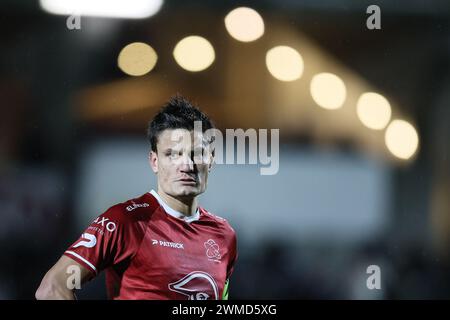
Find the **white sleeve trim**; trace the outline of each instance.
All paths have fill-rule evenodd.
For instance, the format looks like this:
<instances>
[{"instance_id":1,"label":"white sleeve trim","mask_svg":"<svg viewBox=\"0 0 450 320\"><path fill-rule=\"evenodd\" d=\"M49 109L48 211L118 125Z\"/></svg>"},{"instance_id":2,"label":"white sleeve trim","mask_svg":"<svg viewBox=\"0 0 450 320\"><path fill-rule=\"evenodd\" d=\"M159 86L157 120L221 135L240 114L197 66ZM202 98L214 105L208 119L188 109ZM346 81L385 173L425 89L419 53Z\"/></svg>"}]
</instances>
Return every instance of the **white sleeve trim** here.
<instances>
[{"instance_id":1,"label":"white sleeve trim","mask_svg":"<svg viewBox=\"0 0 450 320\"><path fill-rule=\"evenodd\" d=\"M76 253L72 251L66 251L66 253L74 256L81 260L94 270L96 273L97 271L94 265L81 256Z\"/></svg>"}]
</instances>

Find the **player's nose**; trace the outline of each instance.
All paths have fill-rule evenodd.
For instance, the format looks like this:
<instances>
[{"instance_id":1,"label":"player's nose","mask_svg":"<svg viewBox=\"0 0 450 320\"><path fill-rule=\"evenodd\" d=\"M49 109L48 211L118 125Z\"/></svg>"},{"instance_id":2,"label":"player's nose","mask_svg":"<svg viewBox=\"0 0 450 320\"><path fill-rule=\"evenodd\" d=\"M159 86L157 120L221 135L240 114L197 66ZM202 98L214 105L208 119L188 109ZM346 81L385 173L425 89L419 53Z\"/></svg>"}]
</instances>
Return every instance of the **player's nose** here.
<instances>
[{"instance_id":1,"label":"player's nose","mask_svg":"<svg viewBox=\"0 0 450 320\"><path fill-rule=\"evenodd\" d=\"M186 173L194 173L195 168L194 167L194 162L192 158L187 155L184 155L179 168L181 172Z\"/></svg>"}]
</instances>

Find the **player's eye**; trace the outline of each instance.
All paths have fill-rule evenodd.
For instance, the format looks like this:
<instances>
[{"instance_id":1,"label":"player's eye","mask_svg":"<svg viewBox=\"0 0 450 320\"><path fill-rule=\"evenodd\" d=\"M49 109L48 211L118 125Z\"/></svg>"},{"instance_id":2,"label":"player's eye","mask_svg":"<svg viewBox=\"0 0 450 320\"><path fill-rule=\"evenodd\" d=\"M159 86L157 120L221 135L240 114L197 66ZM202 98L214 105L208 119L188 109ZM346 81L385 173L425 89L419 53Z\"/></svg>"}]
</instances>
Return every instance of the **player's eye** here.
<instances>
[{"instance_id":1,"label":"player's eye","mask_svg":"<svg viewBox=\"0 0 450 320\"><path fill-rule=\"evenodd\" d=\"M179 157L180 156L182 156L182 151L177 151L173 150L169 152L166 155L171 159L175 159Z\"/></svg>"},{"instance_id":2,"label":"player's eye","mask_svg":"<svg viewBox=\"0 0 450 320\"><path fill-rule=\"evenodd\" d=\"M176 152L172 150L169 150L165 152L165 156L172 158L176 156L177 154Z\"/></svg>"}]
</instances>

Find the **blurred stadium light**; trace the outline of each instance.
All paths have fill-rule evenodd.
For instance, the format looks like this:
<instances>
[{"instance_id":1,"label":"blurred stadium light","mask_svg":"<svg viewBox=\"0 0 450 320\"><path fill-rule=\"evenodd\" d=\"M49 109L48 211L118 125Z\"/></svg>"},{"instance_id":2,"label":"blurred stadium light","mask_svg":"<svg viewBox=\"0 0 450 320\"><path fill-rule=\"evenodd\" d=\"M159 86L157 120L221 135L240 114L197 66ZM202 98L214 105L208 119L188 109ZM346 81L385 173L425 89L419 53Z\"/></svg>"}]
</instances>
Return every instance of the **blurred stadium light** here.
<instances>
[{"instance_id":1,"label":"blurred stadium light","mask_svg":"<svg viewBox=\"0 0 450 320\"><path fill-rule=\"evenodd\" d=\"M419 140L417 132L411 124L406 121L402 120L393 120L389 125L386 131L385 138L387 147L391 152L392 154L401 159L409 159L414 155L418 148Z\"/></svg>"},{"instance_id":2,"label":"blurred stadium light","mask_svg":"<svg viewBox=\"0 0 450 320\"><path fill-rule=\"evenodd\" d=\"M202 71L209 67L214 61L215 57L215 52L213 47L210 42L206 39L202 37L194 35L186 37L179 41L174 48L173 55L177 63L184 69L188 71L195 72Z\"/></svg>"},{"instance_id":3,"label":"blurred stadium light","mask_svg":"<svg viewBox=\"0 0 450 320\"><path fill-rule=\"evenodd\" d=\"M153 48L147 44L139 42L134 42L124 47L119 54L118 59L118 65L121 70L125 73L132 76L141 76L146 74L152 70L156 64L157 60L157 55Z\"/></svg>"},{"instance_id":4,"label":"blurred stadium light","mask_svg":"<svg viewBox=\"0 0 450 320\"><path fill-rule=\"evenodd\" d=\"M362 94L358 100L357 105L357 113L359 118L364 125L371 129L378 130L384 129L390 121L391 113L392 113L390 104L385 97L377 93L371 92L367 92Z\"/></svg>"},{"instance_id":5,"label":"blurred stadium light","mask_svg":"<svg viewBox=\"0 0 450 320\"><path fill-rule=\"evenodd\" d=\"M54 0L40 0L41 7L46 11L50 13L62 15L78 15L87 16L110 17L118 18L139 19L147 18L157 13L160 9L163 3L163 0L133 0L133 6L127 0L66 0L62 1Z\"/></svg>"},{"instance_id":6,"label":"blurred stadium light","mask_svg":"<svg viewBox=\"0 0 450 320\"><path fill-rule=\"evenodd\" d=\"M244 42L249 42L254 41L261 37L264 33L264 22L262 18L257 11L251 8L245 7L240 7L233 10L227 14L224 20L226 28L230 35L237 40Z\"/></svg>"},{"instance_id":7,"label":"blurred stadium light","mask_svg":"<svg viewBox=\"0 0 450 320\"><path fill-rule=\"evenodd\" d=\"M330 73L321 73L314 76L311 81L310 88L312 97L317 104L321 107L325 109L332 110L336 109L341 108L345 101L346 97L346 87L344 82L337 75Z\"/></svg>"},{"instance_id":8,"label":"blurred stadium light","mask_svg":"<svg viewBox=\"0 0 450 320\"><path fill-rule=\"evenodd\" d=\"M209 189L199 203L230 220L238 232L242 253L234 276L232 297L241 298L397 298L450 297L450 197L449 93L450 89L448 6L447 0L411 1L406 4L384 0L377 3L382 9L382 31L372 33L364 27L365 10L369 2L346 0L313 1L271 0L255 4L255 33L236 39L227 24L227 16L242 3L169 0L149 19L107 19L82 16L82 30L68 31L65 22L66 16L45 13L36 1L4 0L0 5L3 15L0 90L3 112L0 118L0 165L1 175L0 206L5 218L0 233L3 262L0 268L0 298L31 298L41 276L92 217L113 203L149 190L156 185L146 160L147 144L144 137L147 122L170 95L180 92L194 99L216 122L219 128L280 128L282 148L279 175L261 178L257 166L216 166ZM319 107L309 91L312 78L319 73L333 73L345 83L345 96L339 108L330 111ZM197 72L185 72L172 57L178 41L190 35L202 35L215 52L198 61L206 67ZM302 68L296 58L296 76L290 81L278 81L268 69L265 60L268 49L286 45L301 54ZM147 54L130 59L132 67L144 65L140 72L124 73L117 59L125 45L138 42L151 46L158 58L146 60ZM379 263L386 278L382 292L372 293L363 285L365 266ZM101 282L86 297L103 297ZM376 109L366 98L368 93L377 93Z\"/></svg>"},{"instance_id":9,"label":"blurred stadium light","mask_svg":"<svg viewBox=\"0 0 450 320\"><path fill-rule=\"evenodd\" d=\"M277 79L283 81L293 81L298 79L302 76L304 65L303 59L299 53L294 49L290 47L286 46L277 46L267 51L266 58L266 65L270 73Z\"/></svg>"}]
</instances>

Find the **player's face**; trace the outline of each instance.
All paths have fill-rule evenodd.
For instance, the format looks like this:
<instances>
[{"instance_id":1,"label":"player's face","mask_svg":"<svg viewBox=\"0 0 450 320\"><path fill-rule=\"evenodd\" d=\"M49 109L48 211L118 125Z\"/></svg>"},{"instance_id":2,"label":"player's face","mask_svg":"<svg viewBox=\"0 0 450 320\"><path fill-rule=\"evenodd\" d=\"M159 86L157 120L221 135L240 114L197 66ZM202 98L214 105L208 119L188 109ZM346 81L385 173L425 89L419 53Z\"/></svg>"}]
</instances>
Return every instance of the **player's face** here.
<instances>
[{"instance_id":1,"label":"player's face","mask_svg":"<svg viewBox=\"0 0 450 320\"><path fill-rule=\"evenodd\" d=\"M150 163L158 178L158 186L167 194L174 197L194 197L204 192L206 188L209 170L212 164L213 159L209 148L210 146L201 133L182 129L166 129L158 135L157 153L151 152L150 157Z\"/></svg>"}]
</instances>

